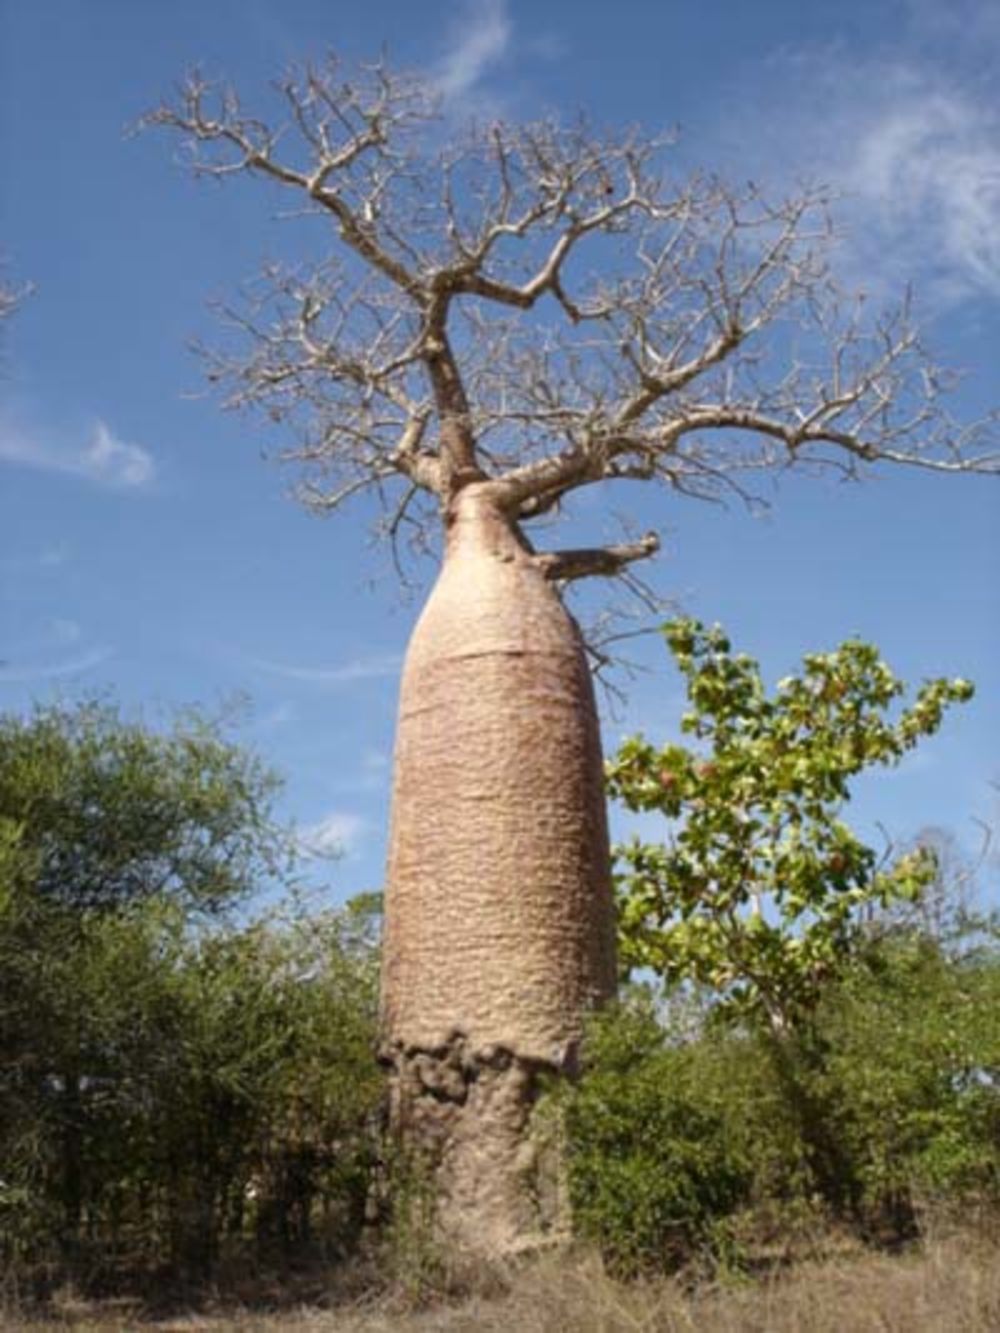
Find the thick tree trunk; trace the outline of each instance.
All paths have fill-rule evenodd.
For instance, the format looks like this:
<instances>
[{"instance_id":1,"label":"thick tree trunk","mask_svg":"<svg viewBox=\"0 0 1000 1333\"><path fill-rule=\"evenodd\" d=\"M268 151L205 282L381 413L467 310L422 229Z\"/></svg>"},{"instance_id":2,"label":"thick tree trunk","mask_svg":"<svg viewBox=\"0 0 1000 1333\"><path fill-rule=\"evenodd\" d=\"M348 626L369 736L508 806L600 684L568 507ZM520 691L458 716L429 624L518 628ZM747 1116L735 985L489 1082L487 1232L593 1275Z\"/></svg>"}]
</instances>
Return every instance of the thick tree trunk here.
<instances>
[{"instance_id":1,"label":"thick tree trunk","mask_svg":"<svg viewBox=\"0 0 1000 1333\"><path fill-rule=\"evenodd\" d=\"M578 628L511 525L491 501L488 486L469 485L451 507L444 567L411 640L402 681L386 903L382 1003L383 1055L393 1070L393 1123L404 1142L432 1162L439 1229L468 1248L494 1252L517 1248L562 1225L558 1186L531 1118L542 1072L571 1072L584 1015L613 993L616 975L613 908L599 734L592 687Z\"/></svg>"}]
</instances>

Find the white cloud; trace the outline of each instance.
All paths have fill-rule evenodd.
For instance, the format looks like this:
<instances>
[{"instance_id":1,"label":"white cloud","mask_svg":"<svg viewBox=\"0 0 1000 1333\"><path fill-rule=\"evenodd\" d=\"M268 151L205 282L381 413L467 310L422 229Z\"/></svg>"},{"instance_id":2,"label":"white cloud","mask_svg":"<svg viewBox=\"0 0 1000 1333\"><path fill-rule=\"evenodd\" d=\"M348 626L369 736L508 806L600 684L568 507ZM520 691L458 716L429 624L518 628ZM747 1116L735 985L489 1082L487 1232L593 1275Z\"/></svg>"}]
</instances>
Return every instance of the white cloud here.
<instances>
[{"instance_id":1,"label":"white cloud","mask_svg":"<svg viewBox=\"0 0 1000 1333\"><path fill-rule=\"evenodd\" d=\"M108 655L107 649L83 649L84 629L76 620L66 617L45 617L29 627L22 637L3 643L2 648L6 662L12 667L24 672L24 678L34 678L36 674L40 676L69 674L78 669L85 669ZM46 664L44 659L59 651L66 652L73 650L78 655L67 663Z\"/></svg>"},{"instance_id":2,"label":"white cloud","mask_svg":"<svg viewBox=\"0 0 1000 1333\"><path fill-rule=\"evenodd\" d=\"M872 109L866 123L861 124L853 159L842 164L841 177L847 190L856 197L866 219L889 245L892 254L958 296L980 292L1000 293L1000 117L991 105L971 99L955 88L932 89L918 76L911 77L916 87Z\"/></svg>"},{"instance_id":3,"label":"white cloud","mask_svg":"<svg viewBox=\"0 0 1000 1333\"><path fill-rule=\"evenodd\" d=\"M152 457L148 451L141 446L125 442L115 437L102 422L98 422L91 442L82 455L87 473L94 479L130 487L147 485L153 478L155 469Z\"/></svg>"},{"instance_id":4,"label":"white cloud","mask_svg":"<svg viewBox=\"0 0 1000 1333\"><path fill-rule=\"evenodd\" d=\"M962 0L969 21L962 27L940 19L941 7L910 0L910 21L886 50L863 50L843 43L782 50L752 69L734 86L716 129L725 168L759 179L770 191L796 188L803 180L827 185L838 195L833 214L844 237L840 259L844 279L877 297L895 293L912 278L920 295L940 305L971 296L1000 294L1000 105L983 70L1000 57L1000 10L976 0Z\"/></svg>"},{"instance_id":5,"label":"white cloud","mask_svg":"<svg viewBox=\"0 0 1000 1333\"><path fill-rule=\"evenodd\" d=\"M909 20L917 37L938 44L943 40L957 43L960 49L982 52L984 42L988 46L1000 39L1000 10L993 0L946 0L905 0Z\"/></svg>"},{"instance_id":6,"label":"white cloud","mask_svg":"<svg viewBox=\"0 0 1000 1333\"><path fill-rule=\"evenodd\" d=\"M81 446L68 446L62 441L54 443L48 434L22 428L8 421L1 421L0 426L0 460L47 471L77 476L111 488L132 490L147 487L155 477L155 465L151 454L144 447L118 439L103 421L96 422L89 440Z\"/></svg>"},{"instance_id":7,"label":"white cloud","mask_svg":"<svg viewBox=\"0 0 1000 1333\"><path fill-rule=\"evenodd\" d=\"M283 727L296 719L297 713L294 704L286 700L281 700L272 707L261 714L254 723L255 729L259 732L267 732Z\"/></svg>"},{"instance_id":8,"label":"white cloud","mask_svg":"<svg viewBox=\"0 0 1000 1333\"><path fill-rule=\"evenodd\" d=\"M318 858L331 857L351 854L355 849L358 841L368 827L367 821L357 814L341 810L333 810L320 820L300 830L297 841L302 855Z\"/></svg>"},{"instance_id":9,"label":"white cloud","mask_svg":"<svg viewBox=\"0 0 1000 1333\"><path fill-rule=\"evenodd\" d=\"M40 681L84 674L107 661L113 654L111 648L96 648L74 658L52 663L21 666L15 664L0 663L0 685Z\"/></svg>"},{"instance_id":10,"label":"white cloud","mask_svg":"<svg viewBox=\"0 0 1000 1333\"><path fill-rule=\"evenodd\" d=\"M332 790L354 796L365 794L377 793L384 796L391 782L391 760L389 755L375 748L366 748L361 755L357 766L354 771L334 782Z\"/></svg>"},{"instance_id":11,"label":"white cloud","mask_svg":"<svg viewBox=\"0 0 1000 1333\"><path fill-rule=\"evenodd\" d=\"M308 683L338 685L378 678L398 676L402 662L401 654L389 654L357 659L334 667L317 667L277 662L256 658L248 658L248 665L258 670L287 679Z\"/></svg>"},{"instance_id":12,"label":"white cloud","mask_svg":"<svg viewBox=\"0 0 1000 1333\"><path fill-rule=\"evenodd\" d=\"M367 748L362 755L361 765L364 775L376 775L383 774L388 770L390 763L389 756L383 751L373 748Z\"/></svg>"},{"instance_id":13,"label":"white cloud","mask_svg":"<svg viewBox=\"0 0 1000 1333\"><path fill-rule=\"evenodd\" d=\"M32 554L14 555L0 559L0 570L10 573L33 574L59 568L67 563L70 551L63 545L46 546Z\"/></svg>"},{"instance_id":14,"label":"white cloud","mask_svg":"<svg viewBox=\"0 0 1000 1333\"><path fill-rule=\"evenodd\" d=\"M446 101L461 100L472 91L489 69L503 58L509 48L511 28L505 0L465 0L459 17L453 26L452 42L433 75L435 84Z\"/></svg>"},{"instance_id":15,"label":"white cloud","mask_svg":"<svg viewBox=\"0 0 1000 1333\"><path fill-rule=\"evenodd\" d=\"M78 642L82 636L82 628L77 621L67 618L56 618L48 620L48 629L52 637L56 642L66 645Z\"/></svg>"}]
</instances>

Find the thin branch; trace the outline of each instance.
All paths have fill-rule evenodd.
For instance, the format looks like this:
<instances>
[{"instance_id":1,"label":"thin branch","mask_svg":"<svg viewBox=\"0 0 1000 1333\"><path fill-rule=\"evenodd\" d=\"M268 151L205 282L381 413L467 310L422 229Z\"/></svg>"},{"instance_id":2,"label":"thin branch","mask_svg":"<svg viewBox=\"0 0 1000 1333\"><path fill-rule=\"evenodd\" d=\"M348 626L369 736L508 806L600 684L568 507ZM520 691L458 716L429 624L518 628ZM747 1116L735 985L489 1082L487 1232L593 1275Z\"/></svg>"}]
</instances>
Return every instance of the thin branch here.
<instances>
[{"instance_id":1,"label":"thin branch","mask_svg":"<svg viewBox=\"0 0 1000 1333\"><path fill-rule=\"evenodd\" d=\"M644 480L702 500L761 502L754 488L761 475L796 468L831 470L850 480L882 462L946 472L1000 473L1000 416L959 424L946 407L956 378L935 364L918 339L907 297L896 311L875 312L840 293L827 265L832 236L826 192L808 189L781 201L701 175L679 182L669 168L669 141L639 134L595 135L584 125L490 123L449 144L419 138L436 111L428 88L379 64L349 76L334 59L290 73L277 88L281 117L272 123L245 111L235 93L193 76L144 122L179 135L194 173L222 179L241 173L271 181L331 224L331 243L344 263L323 262L292 271L271 264L241 306L225 309L231 344L206 354L208 371L233 407L255 409L298 441L282 453L307 468L309 501L331 508L371 484L381 495L396 479L447 504L464 485L488 480L513 523L555 513L570 490L612 480ZM616 562L607 552L552 556L548 569L595 568ZM439 521L416 503L405 522Z\"/></svg>"}]
</instances>

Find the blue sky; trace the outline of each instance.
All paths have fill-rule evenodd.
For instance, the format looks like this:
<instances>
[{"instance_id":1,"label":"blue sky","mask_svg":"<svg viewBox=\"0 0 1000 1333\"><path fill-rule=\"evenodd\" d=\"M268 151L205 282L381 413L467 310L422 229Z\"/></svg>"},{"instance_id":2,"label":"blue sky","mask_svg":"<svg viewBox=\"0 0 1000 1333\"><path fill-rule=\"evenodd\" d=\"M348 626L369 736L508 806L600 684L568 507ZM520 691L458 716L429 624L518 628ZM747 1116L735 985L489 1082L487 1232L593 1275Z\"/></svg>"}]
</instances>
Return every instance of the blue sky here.
<instances>
[{"instance_id":1,"label":"blue sky","mask_svg":"<svg viewBox=\"0 0 1000 1333\"><path fill-rule=\"evenodd\" d=\"M393 62L422 70L444 93L448 117L587 113L597 125L679 126L678 167L704 167L780 190L808 177L842 191L840 275L880 299L912 280L927 337L942 360L967 370L958 405L971 418L1000 401L995 372L1000 321L1000 102L993 77L1000 52L1000 9L989 0L848 0L804 6L784 0L596 4L564 0L341 4L330 0L171 0L0 0L0 246L10 277L32 280L37 291L3 332L0 395L0 709L109 689L130 710L250 700L239 733L287 777L283 809L317 846L343 845L341 861L315 864L335 901L381 882L398 668L421 595L400 596L386 553L371 546L365 505L320 521L288 499L292 478L269 459L285 442L252 419L226 415L203 390L189 341L213 336L208 299L233 294L270 255L317 252L252 181L221 188L186 177L164 137L124 133L194 63L237 84L248 104L287 63L334 47L349 59L371 58L386 44ZM1000 775L1000 479L943 476L883 470L859 486L791 477L764 518L639 490L588 497L577 523L596 540L609 536L621 511L662 532L665 549L651 580L690 613L717 621L777 679L802 657L857 632L874 640L905 679L958 673L975 679L979 692L911 762L860 784L853 815L868 834L878 820L901 842L929 823L947 827L974 848L978 820L996 818ZM632 729L663 738L675 727L683 702L663 650L651 641L635 650L652 670L627 684L628 701L604 721L607 748Z\"/></svg>"}]
</instances>

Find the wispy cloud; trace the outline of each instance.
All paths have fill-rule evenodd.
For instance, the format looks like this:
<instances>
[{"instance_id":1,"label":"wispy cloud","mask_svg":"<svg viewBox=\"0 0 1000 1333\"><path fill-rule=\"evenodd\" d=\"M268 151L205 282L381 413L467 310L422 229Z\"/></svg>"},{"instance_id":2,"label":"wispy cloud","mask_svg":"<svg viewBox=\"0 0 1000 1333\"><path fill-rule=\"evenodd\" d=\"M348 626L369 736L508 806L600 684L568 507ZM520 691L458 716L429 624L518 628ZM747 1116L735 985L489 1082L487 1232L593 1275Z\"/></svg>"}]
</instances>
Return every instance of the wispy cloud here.
<instances>
[{"instance_id":1,"label":"wispy cloud","mask_svg":"<svg viewBox=\"0 0 1000 1333\"><path fill-rule=\"evenodd\" d=\"M840 196L835 213L845 237L841 251L846 278L878 297L913 278L919 291L941 304L971 296L1000 294L1000 105L988 86L987 71L1000 56L1000 10L983 0L962 0L963 23L945 17L944 6L910 0L908 21L887 50L861 50L845 43L782 50L750 72L733 90L717 128L724 158L765 182L793 188L803 179L828 185Z\"/></svg>"},{"instance_id":2,"label":"wispy cloud","mask_svg":"<svg viewBox=\"0 0 1000 1333\"><path fill-rule=\"evenodd\" d=\"M512 29L505 0L465 0L453 25L450 44L433 74L434 81L445 102L462 101L474 90L489 70L503 58L509 49Z\"/></svg>"},{"instance_id":3,"label":"wispy cloud","mask_svg":"<svg viewBox=\"0 0 1000 1333\"><path fill-rule=\"evenodd\" d=\"M270 732L283 727L296 720L297 714L295 706L291 701L281 700L255 718L253 725L256 732Z\"/></svg>"},{"instance_id":4,"label":"wispy cloud","mask_svg":"<svg viewBox=\"0 0 1000 1333\"><path fill-rule=\"evenodd\" d=\"M390 782L391 764L390 755L380 750L368 747L362 753L356 767L353 771L348 770L343 777L333 784L332 790L342 793L356 795L386 792Z\"/></svg>"},{"instance_id":5,"label":"wispy cloud","mask_svg":"<svg viewBox=\"0 0 1000 1333\"><path fill-rule=\"evenodd\" d=\"M856 150L850 161L842 164L841 179L870 226L889 244L879 247L932 280L943 294L959 297L979 292L1000 293L1000 116L995 108L951 86L935 87L917 71L905 71L899 94L871 110L867 122L860 125Z\"/></svg>"},{"instance_id":6,"label":"wispy cloud","mask_svg":"<svg viewBox=\"0 0 1000 1333\"><path fill-rule=\"evenodd\" d=\"M66 651L73 647L79 654L85 631L77 620L67 617L46 616L25 627L26 632L19 638L4 643L2 647L9 664L17 665L48 657L61 650Z\"/></svg>"},{"instance_id":7,"label":"wispy cloud","mask_svg":"<svg viewBox=\"0 0 1000 1333\"><path fill-rule=\"evenodd\" d=\"M64 439L54 439L51 433L26 428L9 421L0 421L0 461L51 472L77 476L98 484L118 489L133 490L147 487L155 477L155 463L149 451L142 446L119 439L103 421L96 422L88 440L82 445L67 444Z\"/></svg>"},{"instance_id":8,"label":"wispy cloud","mask_svg":"<svg viewBox=\"0 0 1000 1333\"><path fill-rule=\"evenodd\" d=\"M77 676L90 671L106 662L113 654L113 650L106 647L99 647L74 657L60 661L21 666L16 663L0 663L0 686L7 684L16 684Z\"/></svg>"},{"instance_id":9,"label":"wispy cloud","mask_svg":"<svg viewBox=\"0 0 1000 1333\"><path fill-rule=\"evenodd\" d=\"M35 574L56 569L65 565L69 557L68 547L62 545L50 545L30 554L21 554L0 558L0 570L8 573Z\"/></svg>"},{"instance_id":10,"label":"wispy cloud","mask_svg":"<svg viewBox=\"0 0 1000 1333\"><path fill-rule=\"evenodd\" d=\"M971 56L982 55L991 63L989 46L1000 40L1000 10L993 0L950 0L944 5L941 0L905 0L905 9L915 37L932 43L939 52L941 40L955 42Z\"/></svg>"},{"instance_id":11,"label":"wispy cloud","mask_svg":"<svg viewBox=\"0 0 1000 1333\"><path fill-rule=\"evenodd\" d=\"M401 654L389 654L355 659L337 666L321 667L278 662L257 658L247 658L247 665L257 670L289 680L324 685L341 685L373 679L398 676L402 662Z\"/></svg>"},{"instance_id":12,"label":"wispy cloud","mask_svg":"<svg viewBox=\"0 0 1000 1333\"><path fill-rule=\"evenodd\" d=\"M374 748L369 748L363 751L361 763L362 772L367 775L381 775L386 773L390 766L390 757L384 752Z\"/></svg>"},{"instance_id":13,"label":"wispy cloud","mask_svg":"<svg viewBox=\"0 0 1000 1333\"><path fill-rule=\"evenodd\" d=\"M79 642L82 636L82 629L79 623L73 619L58 617L52 617L47 623L47 628L51 636L56 642L65 645Z\"/></svg>"},{"instance_id":14,"label":"wispy cloud","mask_svg":"<svg viewBox=\"0 0 1000 1333\"><path fill-rule=\"evenodd\" d=\"M300 851L305 856L315 858L327 858L351 854L356 848L359 840L369 827L368 822L362 817L352 812L334 809L320 820L301 829L297 839Z\"/></svg>"}]
</instances>

